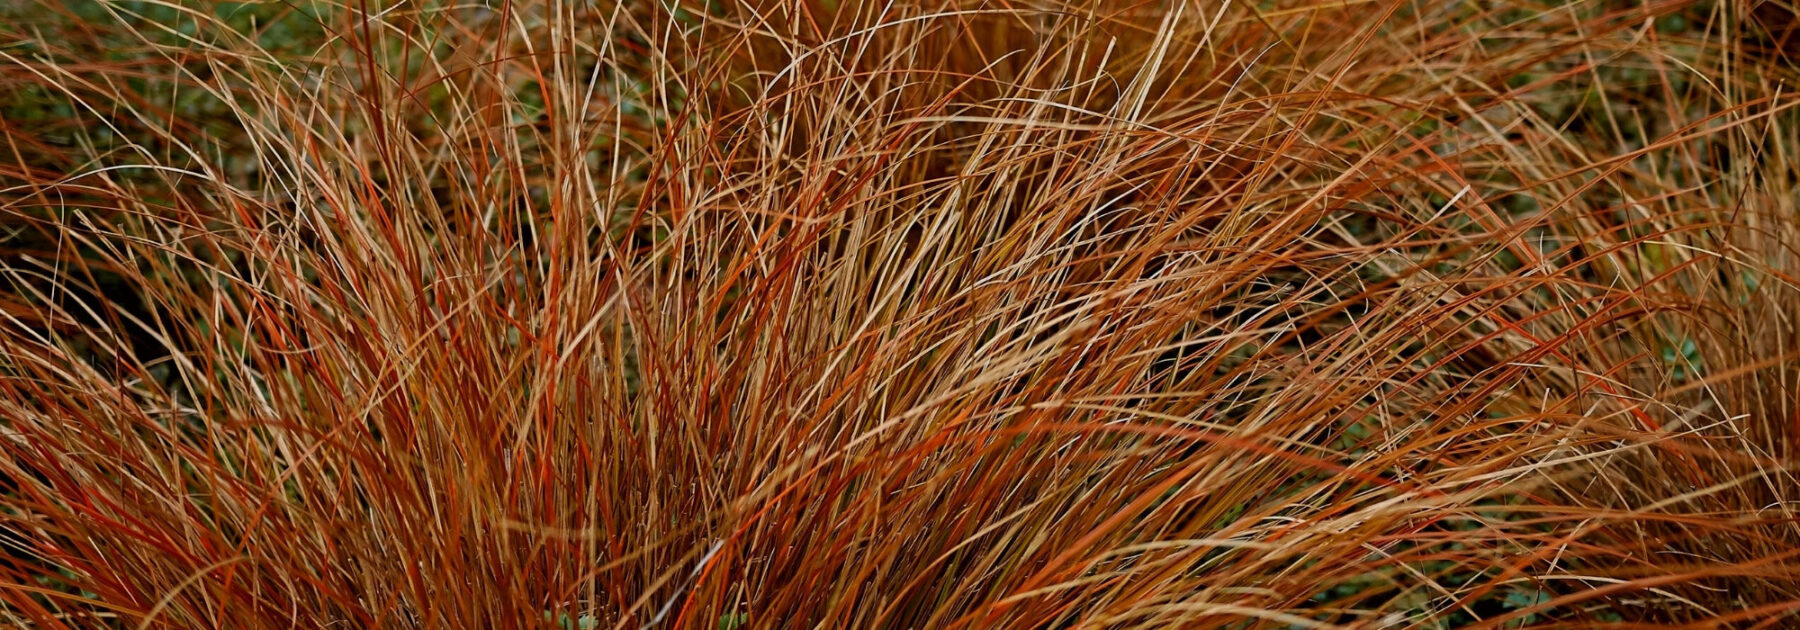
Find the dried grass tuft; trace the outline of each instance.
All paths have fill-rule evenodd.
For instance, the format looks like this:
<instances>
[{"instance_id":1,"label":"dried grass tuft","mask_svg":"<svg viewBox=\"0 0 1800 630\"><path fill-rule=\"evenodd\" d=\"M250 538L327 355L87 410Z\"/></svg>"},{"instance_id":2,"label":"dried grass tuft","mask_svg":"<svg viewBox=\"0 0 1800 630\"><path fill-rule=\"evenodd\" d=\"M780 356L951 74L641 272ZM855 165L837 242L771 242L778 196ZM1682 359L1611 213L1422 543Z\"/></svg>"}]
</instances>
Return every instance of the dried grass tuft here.
<instances>
[{"instance_id":1,"label":"dried grass tuft","mask_svg":"<svg viewBox=\"0 0 1800 630\"><path fill-rule=\"evenodd\" d=\"M817 628L1325 628L1718 625L1783 628L1800 608L1800 323L1800 162L1793 66L1774 2L1163 2L910 0L405 2L85 0L0 8L0 362L0 617L22 627Z\"/></svg>"}]
</instances>

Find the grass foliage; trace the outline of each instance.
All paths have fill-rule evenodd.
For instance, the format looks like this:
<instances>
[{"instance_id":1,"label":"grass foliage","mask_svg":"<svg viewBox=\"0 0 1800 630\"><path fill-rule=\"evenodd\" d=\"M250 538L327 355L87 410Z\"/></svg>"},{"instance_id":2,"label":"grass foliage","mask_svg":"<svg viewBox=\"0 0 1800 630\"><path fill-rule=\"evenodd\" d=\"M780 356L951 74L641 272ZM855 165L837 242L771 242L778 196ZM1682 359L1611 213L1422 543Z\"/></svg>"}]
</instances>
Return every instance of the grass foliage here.
<instances>
[{"instance_id":1,"label":"grass foliage","mask_svg":"<svg viewBox=\"0 0 1800 630\"><path fill-rule=\"evenodd\" d=\"M376 1L20 0L0 6L0 620L30 628L1237 628L1785 627L1800 622L1800 122L1792 6L1770 1L598 0Z\"/></svg>"}]
</instances>

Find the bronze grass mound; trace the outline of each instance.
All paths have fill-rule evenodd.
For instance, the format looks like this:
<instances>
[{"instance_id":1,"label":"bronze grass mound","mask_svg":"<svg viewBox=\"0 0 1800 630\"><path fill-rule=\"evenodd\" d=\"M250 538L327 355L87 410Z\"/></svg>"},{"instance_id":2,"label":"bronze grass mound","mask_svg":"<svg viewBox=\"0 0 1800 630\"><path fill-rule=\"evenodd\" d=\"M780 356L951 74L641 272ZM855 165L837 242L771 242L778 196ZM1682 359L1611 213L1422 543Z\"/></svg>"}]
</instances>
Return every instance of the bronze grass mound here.
<instances>
[{"instance_id":1,"label":"bronze grass mound","mask_svg":"<svg viewBox=\"0 0 1800 630\"><path fill-rule=\"evenodd\" d=\"M0 13L0 581L0 620L27 628L1242 628L1789 627L1800 622L1800 278L1800 74L1768 2L1197 2L1132 0L382 1L19 0Z\"/></svg>"}]
</instances>

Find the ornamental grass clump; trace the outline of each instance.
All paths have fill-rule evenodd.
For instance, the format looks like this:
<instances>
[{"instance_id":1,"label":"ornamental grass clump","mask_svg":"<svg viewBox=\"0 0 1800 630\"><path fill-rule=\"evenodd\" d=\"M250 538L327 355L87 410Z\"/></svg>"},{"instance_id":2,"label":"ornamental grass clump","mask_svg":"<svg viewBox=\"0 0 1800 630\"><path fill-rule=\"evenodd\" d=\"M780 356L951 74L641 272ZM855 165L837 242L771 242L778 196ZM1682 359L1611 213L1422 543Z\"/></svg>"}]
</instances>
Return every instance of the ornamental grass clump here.
<instances>
[{"instance_id":1,"label":"ornamental grass clump","mask_svg":"<svg viewBox=\"0 0 1800 630\"><path fill-rule=\"evenodd\" d=\"M924 0L602 1L50 0L0 6L0 583L0 620L27 628L1484 628L1688 625L1777 628L1800 623L1800 155L1791 14L1757 1L1572 2Z\"/></svg>"}]
</instances>

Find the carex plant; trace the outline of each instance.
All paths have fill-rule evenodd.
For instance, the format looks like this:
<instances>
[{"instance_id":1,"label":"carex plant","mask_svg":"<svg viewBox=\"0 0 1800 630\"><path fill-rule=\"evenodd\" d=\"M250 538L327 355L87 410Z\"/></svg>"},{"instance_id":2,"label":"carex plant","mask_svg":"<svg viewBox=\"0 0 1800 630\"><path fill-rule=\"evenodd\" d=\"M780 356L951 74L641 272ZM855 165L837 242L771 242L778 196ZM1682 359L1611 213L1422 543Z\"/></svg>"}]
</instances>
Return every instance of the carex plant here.
<instances>
[{"instance_id":1,"label":"carex plant","mask_svg":"<svg viewBox=\"0 0 1800 630\"><path fill-rule=\"evenodd\" d=\"M30 628L1271 628L1788 626L1800 607L1797 442L1800 437L1800 200L1792 7L1774 2L859 0L410 0L44 0L0 9L0 618Z\"/></svg>"}]
</instances>

